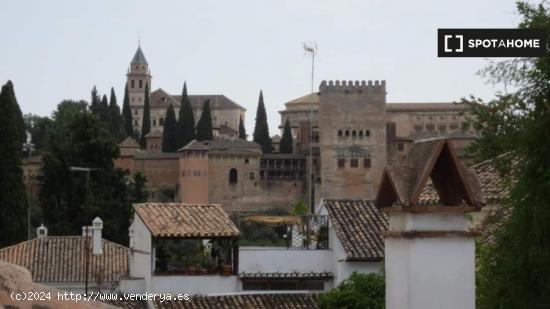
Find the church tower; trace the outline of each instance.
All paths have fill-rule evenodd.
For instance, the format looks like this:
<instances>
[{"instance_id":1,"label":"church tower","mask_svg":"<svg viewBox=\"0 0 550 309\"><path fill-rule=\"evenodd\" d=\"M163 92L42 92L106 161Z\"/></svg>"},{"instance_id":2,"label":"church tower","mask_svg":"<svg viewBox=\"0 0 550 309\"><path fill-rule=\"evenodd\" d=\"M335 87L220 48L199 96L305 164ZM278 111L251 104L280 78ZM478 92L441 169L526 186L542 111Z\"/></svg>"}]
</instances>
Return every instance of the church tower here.
<instances>
[{"instance_id":1,"label":"church tower","mask_svg":"<svg viewBox=\"0 0 550 309\"><path fill-rule=\"evenodd\" d=\"M149 85L149 91L151 91L151 76L148 63L139 44L138 48L130 64L127 75L127 82L129 99L132 112L133 126L135 130L141 130L141 123L143 116L143 107L145 95L145 85Z\"/></svg>"}]
</instances>

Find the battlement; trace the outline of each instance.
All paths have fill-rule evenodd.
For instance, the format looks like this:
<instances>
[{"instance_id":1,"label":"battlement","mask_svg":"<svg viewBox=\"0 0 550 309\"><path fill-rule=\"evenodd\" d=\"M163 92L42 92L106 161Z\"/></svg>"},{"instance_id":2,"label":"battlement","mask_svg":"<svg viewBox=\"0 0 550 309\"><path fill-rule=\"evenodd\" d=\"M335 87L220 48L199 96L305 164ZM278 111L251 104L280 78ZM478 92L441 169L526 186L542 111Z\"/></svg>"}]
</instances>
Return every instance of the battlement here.
<instances>
[{"instance_id":1,"label":"battlement","mask_svg":"<svg viewBox=\"0 0 550 309\"><path fill-rule=\"evenodd\" d=\"M353 92L385 92L385 88L386 84L385 80L379 81L380 80L371 81L373 80L365 81L366 80L358 81L342 81L338 80L334 81L330 80L331 81L322 81L319 87L319 90L321 93L326 92L344 92L348 93Z\"/></svg>"}]
</instances>

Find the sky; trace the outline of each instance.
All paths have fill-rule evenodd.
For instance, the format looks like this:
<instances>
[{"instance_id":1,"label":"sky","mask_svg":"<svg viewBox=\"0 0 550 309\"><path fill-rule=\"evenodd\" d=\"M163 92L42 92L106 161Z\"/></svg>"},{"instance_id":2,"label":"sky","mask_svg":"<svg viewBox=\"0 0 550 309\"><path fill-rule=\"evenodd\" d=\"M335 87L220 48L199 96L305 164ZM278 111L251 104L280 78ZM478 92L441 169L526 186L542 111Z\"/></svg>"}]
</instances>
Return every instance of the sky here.
<instances>
[{"instance_id":1,"label":"sky","mask_svg":"<svg viewBox=\"0 0 550 309\"><path fill-rule=\"evenodd\" d=\"M152 89L162 88L171 94L180 94L183 82L187 81L189 94L223 94L247 109L246 123L247 133L252 134L259 93L263 89L271 135L277 134L280 121L279 111L284 109L284 103L309 93L311 88L311 60L302 50L302 43L316 41L318 48L315 66L315 91L322 80L386 80L387 102L452 102L471 94L489 101L499 89L487 84L476 72L494 59L472 58L437 58L437 28L515 28L520 20L512 0L412 1L293 0L209 1L158 0L154 1L99 0L91 1L0 0L0 84L12 79L22 112L48 116L62 99L89 100L91 88L96 85L101 93L108 93L113 86L121 105L128 65L137 48L139 38L153 76Z\"/></svg>"}]
</instances>

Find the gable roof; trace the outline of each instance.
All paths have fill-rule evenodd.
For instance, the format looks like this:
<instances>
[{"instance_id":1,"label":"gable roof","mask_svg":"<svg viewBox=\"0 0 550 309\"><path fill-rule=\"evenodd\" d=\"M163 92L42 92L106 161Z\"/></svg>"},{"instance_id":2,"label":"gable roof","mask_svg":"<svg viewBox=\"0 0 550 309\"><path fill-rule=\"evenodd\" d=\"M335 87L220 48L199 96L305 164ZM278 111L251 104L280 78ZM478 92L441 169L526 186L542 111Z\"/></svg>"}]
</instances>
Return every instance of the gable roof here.
<instances>
[{"instance_id":1,"label":"gable roof","mask_svg":"<svg viewBox=\"0 0 550 309\"><path fill-rule=\"evenodd\" d=\"M206 238L229 237L235 237L239 235L239 231L224 211L220 205L210 204L194 204L172 203L145 203L141 204L134 204L134 208L136 213L146 226L154 237Z\"/></svg>"},{"instance_id":2,"label":"gable roof","mask_svg":"<svg viewBox=\"0 0 550 309\"><path fill-rule=\"evenodd\" d=\"M469 169L463 167L456 154L449 139L429 139L414 142L406 158L398 166L389 166L385 168L377 195L376 202L379 207L390 207L395 203L403 207L414 207L419 205L419 198L422 191L427 182L431 178L434 188L438 193L442 205L449 206L459 206L465 202L472 207L479 208L481 204L481 191L474 172Z\"/></svg>"},{"instance_id":3,"label":"gable roof","mask_svg":"<svg viewBox=\"0 0 550 309\"><path fill-rule=\"evenodd\" d=\"M89 264L89 281L94 282L100 276L104 282L116 282L128 273L128 248L110 241L102 239L103 254L97 255L92 255L92 240L83 236L45 236L26 241L0 250L0 260L25 267L31 272L33 282L85 282L86 242L90 246L88 251L90 255Z\"/></svg>"},{"instance_id":4,"label":"gable roof","mask_svg":"<svg viewBox=\"0 0 550 309\"><path fill-rule=\"evenodd\" d=\"M208 151L212 153L224 154L225 153L240 153L261 154L261 149L259 144L253 142L240 139L231 140L221 139L213 139L215 140L204 141L200 141L194 140L190 142L186 145L177 151L187 150Z\"/></svg>"},{"instance_id":5,"label":"gable roof","mask_svg":"<svg viewBox=\"0 0 550 309\"><path fill-rule=\"evenodd\" d=\"M191 104L194 109L202 109L203 105L206 100L210 99L210 107L212 110L235 109L246 111L246 109L224 95L188 95ZM175 109L181 105L181 95L171 95L161 88L159 88L150 93L150 101L151 107L168 107L169 103L173 105Z\"/></svg>"},{"instance_id":6,"label":"gable roof","mask_svg":"<svg viewBox=\"0 0 550 309\"><path fill-rule=\"evenodd\" d=\"M190 297L190 301L177 301L173 300L161 302L158 297L155 303L155 307L160 309L213 308L249 308L247 309L264 308L293 309L312 309L319 308L315 298L315 294L305 294L290 293L286 294L241 294L217 296L203 296L197 295Z\"/></svg>"},{"instance_id":7,"label":"gable roof","mask_svg":"<svg viewBox=\"0 0 550 309\"><path fill-rule=\"evenodd\" d=\"M148 64L142 51L140 46L138 46L138 48L131 62L131 64Z\"/></svg>"},{"instance_id":8,"label":"gable roof","mask_svg":"<svg viewBox=\"0 0 550 309\"><path fill-rule=\"evenodd\" d=\"M163 137L163 133L159 130L158 129L154 129L154 130L150 132L146 135L144 136L147 138L161 138Z\"/></svg>"},{"instance_id":9,"label":"gable roof","mask_svg":"<svg viewBox=\"0 0 550 309\"><path fill-rule=\"evenodd\" d=\"M388 229L388 218L387 214L379 210L372 201L362 200L328 199L323 199L322 203L326 209L335 232L346 253L346 261L376 261L381 260L384 256L384 239L382 233Z\"/></svg>"}]
</instances>

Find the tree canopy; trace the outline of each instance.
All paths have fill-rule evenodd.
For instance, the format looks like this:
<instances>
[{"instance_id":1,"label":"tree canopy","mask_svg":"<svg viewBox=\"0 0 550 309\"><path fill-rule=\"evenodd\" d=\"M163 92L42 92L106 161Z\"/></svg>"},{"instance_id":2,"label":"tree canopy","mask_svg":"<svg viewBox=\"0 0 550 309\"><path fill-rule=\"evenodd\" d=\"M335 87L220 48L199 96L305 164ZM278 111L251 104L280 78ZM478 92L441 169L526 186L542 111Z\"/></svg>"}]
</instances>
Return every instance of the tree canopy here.
<instances>
[{"instance_id":1,"label":"tree canopy","mask_svg":"<svg viewBox=\"0 0 550 309\"><path fill-rule=\"evenodd\" d=\"M213 133L212 120L210 108L210 99L207 99L204 103L200 118L197 124L197 132L196 139L200 141L209 140L213 140Z\"/></svg>"},{"instance_id":2,"label":"tree canopy","mask_svg":"<svg viewBox=\"0 0 550 309\"><path fill-rule=\"evenodd\" d=\"M185 82L182 91L181 103L179 112L179 116L177 124L177 147L178 149L186 145L191 141L195 139L195 119L193 110L187 91L187 86Z\"/></svg>"},{"instance_id":3,"label":"tree canopy","mask_svg":"<svg viewBox=\"0 0 550 309\"><path fill-rule=\"evenodd\" d=\"M253 141L260 145L263 153L271 153L272 149L272 143L271 138L269 134L269 130L263 96L263 92L260 91L259 99L256 116L255 122L255 126L253 136Z\"/></svg>"},{"instance_id":4,"label":"tree canopy","mask_svg":"<svg viewBox=\"0 0 550 309\"><path fill-rule=\"evenodd\" d=\"M126 137L130 137L135 138L134 133L133 125L132 112L130 106L129 96L128 91L128 87L126 83L125 88L125 93L124 91L123 105L122 113L123 121L123 126L125 134Z\"/></svg>"},{"instance_id":5,"label":"tree canopy","mask_svg":"<svg viewBox=\"0 0 550 309\"><path fill-rule=\"evenodd\" d=\"M150 133L151 129L150 103L149 86L146 82L145 86L144 97L143 117L142 122L142 127L139 142L142 148L146 148L146 140L145 136Z\"/></svg>"},{"instance_id":6,"label":"tree canopy","mask_svg":"<svg viewBox=\"0 0 550 309\"><path fill-rule=\"evenodd\" d=\"M166 112L164 120L163 136L162 145L162 152L176 152L178 148L177 147L176 135L177 133L176 129L177 124L176 122L174 109L172 104L170 104Z\"/></svg>"},{"instance_id":7,"label":"tree canopy","mask_svg":"<svg viewBox=\"0 0 550 309\"><path fill-rule=\"evenodd\" d=\"M341 308L354 309L385 309L385 280L383 275L374 273L366 274L353 272L350 276L335 288L326 293L319 295L319 304L321 309L337 309Z\"/></svg>"},{"instance_id":8,"label":"tree canopy","mask_svg":"<svg viewBox=\"0 0 550 309\"><path fill-rule=\"evenodd\" d=\"M282 153L289 154L293 152L293 138L290 126L289 120L287 119L284 126L282 138L281 137L279 148L279 152Z\"/></svg>"},{"instance_id":9,"label":"tree canopy","mask_svg":"<svg viewBox=\"0 0 550 309\"><path fill-rule=\"evenodd\" d=\"M239 134L238 138L243 140L247 140L247 136L244 124L242 117L241 115L239 118Z\"/></svg>"}]
</instances>

